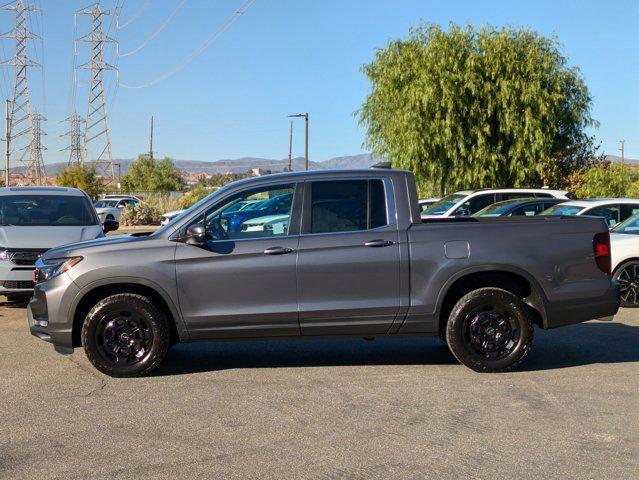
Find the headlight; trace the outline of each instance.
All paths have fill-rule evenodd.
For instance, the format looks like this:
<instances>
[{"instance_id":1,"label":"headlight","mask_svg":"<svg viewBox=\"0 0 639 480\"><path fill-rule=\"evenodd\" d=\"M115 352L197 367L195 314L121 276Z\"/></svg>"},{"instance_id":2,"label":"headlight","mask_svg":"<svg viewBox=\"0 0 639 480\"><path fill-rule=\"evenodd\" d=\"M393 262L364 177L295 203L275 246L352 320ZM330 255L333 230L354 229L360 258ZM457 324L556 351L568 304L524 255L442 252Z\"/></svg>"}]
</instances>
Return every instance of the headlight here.
<instances>
[{"instance_id":1,"label":"headlight","mask_svg":"<svg viewBox=\"0 0 639 480\"><path fill-rule=\"evenodd\" d=\"M8 260L10 259L8 250L3 248L0 248L0 260Z\"/></svg>"},{"instance_id":2,"label":"headlight","mask_svg":"<svg viewBox=\"0 0 639 480\"><path fill-rule=\"evenodd\" d=\"M46 259L48 260L39 259L36 261L34 275L34 283L40 283L46 281L67 271L80 262L84 258L80 256L73 257L60 258Z\"/></svg>"}]
</instances>

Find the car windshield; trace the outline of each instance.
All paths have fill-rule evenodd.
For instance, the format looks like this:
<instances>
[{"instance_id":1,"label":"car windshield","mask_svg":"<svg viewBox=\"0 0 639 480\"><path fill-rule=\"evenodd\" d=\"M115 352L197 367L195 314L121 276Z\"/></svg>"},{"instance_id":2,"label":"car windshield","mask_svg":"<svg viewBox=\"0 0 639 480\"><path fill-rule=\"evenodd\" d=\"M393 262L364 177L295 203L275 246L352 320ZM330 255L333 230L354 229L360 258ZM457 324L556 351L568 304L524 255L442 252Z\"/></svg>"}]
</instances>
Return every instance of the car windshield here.
<instances>
[{"instance_id":1,"label":"car windshield","mask_svg":"<svg viewBox=\"0 0 639 480\"><path fill-rule=\"evenodd\" d=\"M573 216L577 215L585 209L586 207L571 205L559 204L551 207L542 212L541 215L558 215Z\"/></svg>"},{"instance_id":2,"label":"car windshield","mask_svg":"<svg viewBox=\"0 0 639 480\"><path fill-rule=\"evenodd\" d=\"M442 215L456 204L462 199L466 197L466 195L460 194L451 194L434 203L422 212L422 214L427 215Z\"/></svg>"},{"instance_id":3,"label":"car windshield","mask_svg":"<svg viewBox=\"0 0 639 480\"><path fill-rule=\"evenodd\" d=\"M474 217L492 217L501 216L505 214L511 210L515 204L519 204L526 200L534 200L534 198L530 198L526 199L518 199L508 200L496 203L488 206L472 215Z\"/></svg>"},{"instance_id":4,"label":"car windshield","mask_svg":"<svg viewBox=\"0 0 639 480\"><path fill-rule=\"evenodd\" d=\"M118 200L101 200L94 203L94 207L97 208L112 208L116 206L118 202Z\"/></svg>"},{"instance_id":5,"label":"car windshield","mask_svg":"<svg viewBox=\"0 0 639 480\"><path fill-rule=\"evenodd\" d=\"M618 233L628 234L639 235L639 214L629 218L623 222L617 225L611 229L611 232Z\"/></svg>"},{"instance_id":6,"label":"car windshield","mask_svg":"<svg viewBox=\"0 0 639 480\"><path fill-rule=\"evenodd\" d=\"M0 223L4 226L85 226L94 225L98 223L93 209L88 199L83 196L59 195L5 195L0 197Z\"/></svg>"}]
</instances>

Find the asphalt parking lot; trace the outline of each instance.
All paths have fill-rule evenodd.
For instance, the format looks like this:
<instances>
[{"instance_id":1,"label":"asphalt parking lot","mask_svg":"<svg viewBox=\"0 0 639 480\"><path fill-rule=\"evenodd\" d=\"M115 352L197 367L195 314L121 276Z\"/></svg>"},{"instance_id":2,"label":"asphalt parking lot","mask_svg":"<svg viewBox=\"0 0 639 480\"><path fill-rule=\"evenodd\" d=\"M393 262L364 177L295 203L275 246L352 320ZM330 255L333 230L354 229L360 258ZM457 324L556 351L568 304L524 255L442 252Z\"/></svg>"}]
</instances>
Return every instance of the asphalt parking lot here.
<instances>
[{"instance_id":1,"label":"asphalt parking lot","mask_svg":"<svg viewBox=\"0 0 639 480\"><path fill-rule=\"evenodd\" d=\"M28 333L24 305L0 304L0 479L76 478L293 478L297 479L446 478L637 478L639 467L639 324L637 312L625 310L612 322L591 322L550 332L537 331L536 346L523 369L509 374L479 375L455 363L444 345L435 339L397 340L314 340L176 345L155 376L138 379L111 379L94 370L79 349L73 356L62 356Z\"/></svg>"}]
</instances>

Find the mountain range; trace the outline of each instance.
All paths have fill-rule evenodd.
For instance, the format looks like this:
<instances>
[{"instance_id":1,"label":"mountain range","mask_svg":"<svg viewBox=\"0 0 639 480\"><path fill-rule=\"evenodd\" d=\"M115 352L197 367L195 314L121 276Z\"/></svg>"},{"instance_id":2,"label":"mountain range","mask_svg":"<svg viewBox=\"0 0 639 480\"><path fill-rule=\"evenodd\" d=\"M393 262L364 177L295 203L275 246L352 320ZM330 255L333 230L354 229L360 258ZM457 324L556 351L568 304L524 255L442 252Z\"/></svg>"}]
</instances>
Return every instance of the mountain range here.
<instances>
[{"instance_id":1,"label":"mountain range","mask_svg":"<svg viewBox=\"0 0 639 480\"><path fill-rule=\"evenodd\" d=\"M183 160L173 160L176 167L189 174L195 174L204 173L208 174L223 173L244 173L254 168L266 169L275 172L285 170L288 166L288 159L272 159L252 157L244 157L236 159L226 159L211 161ZM379 161L367 153L355 155L336 157L321 161L309 161L309 170L316 170L367 168ZM65 163L45 164L46 176L54 176L68 164ZM125 175L134 159L114 159L114 163L120 165L120 175ZM297 157L292 159L292 169L296 171L305 169L304 157ZM20 173L25 169L21 167L15 167L10 170L16 173Z\"/></svg>"}]
</instances>

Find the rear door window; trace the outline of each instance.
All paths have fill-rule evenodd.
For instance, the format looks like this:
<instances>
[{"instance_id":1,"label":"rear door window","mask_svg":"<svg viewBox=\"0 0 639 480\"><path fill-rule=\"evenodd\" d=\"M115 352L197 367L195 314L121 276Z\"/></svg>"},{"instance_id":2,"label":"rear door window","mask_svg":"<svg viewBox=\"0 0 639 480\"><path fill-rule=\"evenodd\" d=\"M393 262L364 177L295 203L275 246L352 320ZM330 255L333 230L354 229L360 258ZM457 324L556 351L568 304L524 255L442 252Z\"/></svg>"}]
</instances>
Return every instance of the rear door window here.
<instances>
[{"instance_id":1,"label":"rear door window","mask_svg":"<svg viewBox=\"0 0 639 480\"><path fill-rule=\"evenodd\" d=\"M539 203L535 204L530 204L521 206L515 209L510 215L513 216L533 216L537 215L542 212L545 208L544 209L544 204Z\"/></svg>"},{"instance_id":2,"label":"rear door window","mask_svg":"<svg viewBox=\"0 0 639 480\"><path fill-rule=\"evenodd\" d=\"M492 193L488 194L479 194L471 198L465 202L459 207L455 210L454 215L459 216L466 216L471 215L496 202L495 194Z\"/></svg>"},{"instance_id":3,"label":"rear door window","mask_svg":"<svg viewBox=\"0 0 639 480\"><path fill-rule=\"evenodd\" d=\"M603 217L610 228L620 222L620 211L621 209L619 204L613 204L611 205L606 205L593 208L584 212L583 215Z\"/></svg>"},{"instance_id":4,"label":"rear door window","mask_svg":"<svg viewBox=\"0 0 639 480\"><path fill-rule=\"evenodd\" d=\"M360 231L379 227L389 224L386 209L386 201L385 188L382 180L350 180L348 181L324 181L311 183L310 222L309 233L329 233L355 231Z\"/></svg>"}]
</instances>

